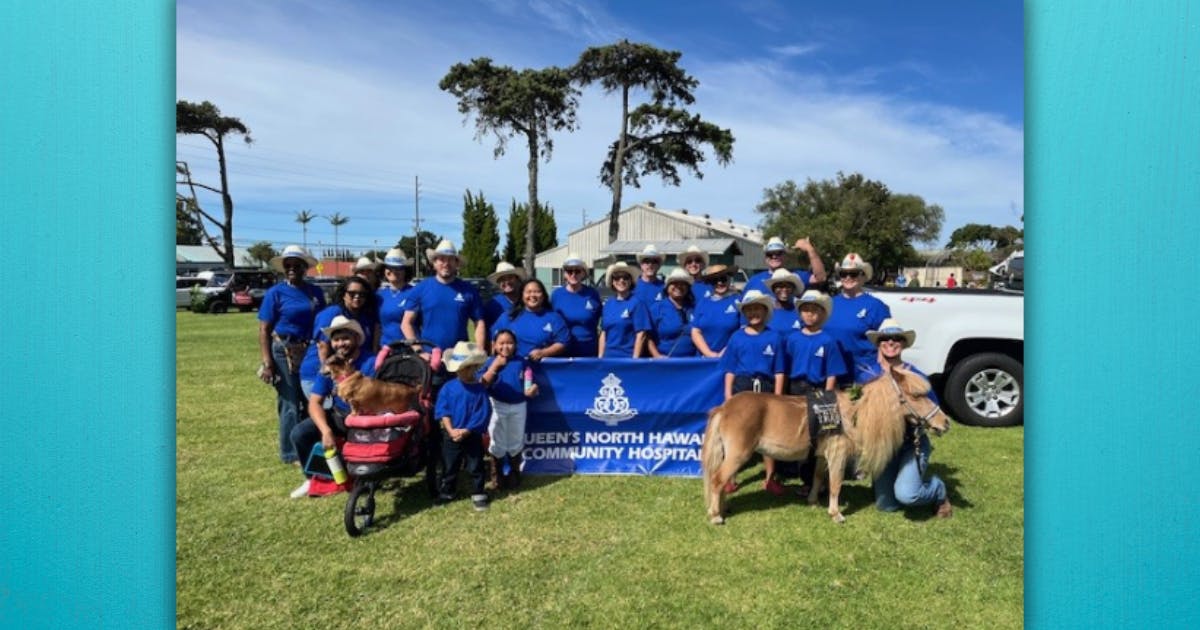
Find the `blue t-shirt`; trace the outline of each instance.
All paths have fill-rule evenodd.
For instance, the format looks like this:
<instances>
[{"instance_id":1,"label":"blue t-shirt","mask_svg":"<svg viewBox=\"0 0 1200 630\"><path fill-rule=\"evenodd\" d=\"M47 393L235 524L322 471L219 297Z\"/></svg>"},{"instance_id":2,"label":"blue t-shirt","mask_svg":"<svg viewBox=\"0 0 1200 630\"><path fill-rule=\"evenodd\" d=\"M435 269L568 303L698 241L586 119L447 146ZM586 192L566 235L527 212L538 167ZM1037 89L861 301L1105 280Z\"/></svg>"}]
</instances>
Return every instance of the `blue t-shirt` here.
<instances>
[{"instance_id":1,"label":"blue t-shirt","mask_svg":"<svg viewBox=\"0 0 1200 630\"><path fill-rule=\"evenodd\" d=\"M483 306L483 319L486 324L489 335L494 330L496 321L503 315L511 311L514 304L507 296L501 293L497 293Z\"/></svg>"},{"instance_id":2,"label":"blue t-shirt","mask_svg":"<svg viewBox=\"0 0 1200 630\"><path fill-rule=\"evenodd\" d=\"M449 417L453 428L466 429L475 434L481 434L487 430L492 411L487 389L483 384L478 382L467 384L456 378L448 381L439 392L436 403L434 417L439 427L443 418Z\"/></svg>"},{"instance_id":3,"label":"blue t-shirt","mask_svg":"<svg viewBox=\"0 0 1200 630\"><path fill-rule=\"evenodd\" d=\"M407 298L413 287L406 285L399 290L386 283L376 291L377 301L377 320L380 326L381 336L380 342L382 346L405 339L401 326L407 303Z\"/></svg>"},{"instance_id":4,"label":"blue t-shirt","mask_svg":"<svg viewBox=\"0 0 1200 630\"><path fill-rule=\"evenodd\" d=\"M696 280L693 284L691 289L693 294L698 302L702 300L710 298L713 293L713 287L708 283L702 281Z\"/></svg>"},{"instance_id":5,"label":"blue t-shirt","mask_svg":"<svg viewBox=\"0 0 1200 630\"><path fill-rule=\"evenodd\" d=\"M731 337L719 362L719 368L722 373L731 373L735 376L773 378L775 374L785 374L785 346L782 337L775 331L768 328L755 335L748 334L745 329L738 330Z\"/></svg>"},{"instance_id":6,"label":"blue t-shirt","mask_svg":"<svg viewBox=\"0 0 1200 630\"><path fill-rule=\"evenodd\" d=\"M259 321L272 324L274 332L282 336L297 337L301 339L310 339L312 335L314 318L317 312L326 306L324 293L320 287L306 282L300 287L296 287L286 282L280 282L267 289L257 315Z\"/></svg>"},{"instance_id":7,"label":"blue t-shirt","mask_svg":"<svg viewBox=\"0 0 1200 630\"><path fill-rule=\"evenodd\" d=\"M528 357L533 350L547 347L555 343L565 344L570 340L566 324L561 316L547 308L539 313L523 309L511 317L507 312L500 317L491 333L494 340L496 331L507 329L512 331L516 337L517 343L516 354L521 357Z\"/></svg>"},{"instance_id":8,"label":"blue t-shirt","mask_svg":"<svg viewBox=\"0 0 1200 630\"><path fill-rule=\"evenodd\" d=\"M843 355L843 361L848 367L863 363L875 363L877 359L877 350L866 337L867 330L877 330L884 319L891 316L890 308L876 297L863 293L851 299L839 293L833 297L831 314L823 327L838 343ZM839 380L847 382L848 378Z\"/></svg>"},{"instance_id":9,"label":"blue t-shirt","mask_svg":"<svg viewBox=\"0 0 1200 630\"><path fill-rule=\"evenodd\" d=\"M831 376L838 377L849 372L843 360L836 341L825 331L821 330L811 335L801 331L789 336L786 341L789 379L804 379L814 386L823 389L827 378Z\"/></svg>"},{"instance_id":10,"label":"blue t-shirt","mask_svg":"<svg viewBox=\"0 0 1200 630\"><path fill-rule=\"evenodd\" d=\"M605 358L631 358L637 331L651 331L650 315L646 303L634 297L621 299L614 295L605 302L602 309L601 327L605 335L605 345L604 354Z\"/></svg>"},{"instance_id":11,"label":"blue t-shirt","mask_svg":"<svg viewBox=\"0 0 1200 630\"><path fill-rule=\"evenodd\" d=\"M792 335L800 332L803 326L802 321L800 320L798 311L793 303L791 308L787 307L779 307L777 302L767 326L769 329L776 330L785 340Z\"/></svg>"},{"instance_id":12,"label":"blue t-shirt","mask_svg":"<svg viewBox=\"0 0 1200 630\"><path fill-rule=\"evenodd\" d=\"M335 384L331 376L327 374L318 374L315 379L312 394L325 397L333 395L333 404L343 410L350 410L350 404L336 395L336 389ZM369 354L361 354L355 362L357 368L364 376L371 377L375 376L374 356Z\"/></svg>"},{"instance_id":13,"label":"blue t-shirt","mask_svg":"<svg viewBox=\"0 0 1200 630\"><path fill-rule=\"evenodd\" d=\"M644 302L648 307L655 302L665 299L662 293L666 283L663 279L656 276L654 282L647 282L640 275L636 278L634 288L632 293L635 298Z\"/></svg>"},{"instance_id":14,"label":"blue t-shirt","mask_svg":"<svg viewBox=\"0 0 1200 630\"><path fill-rule=\"evenodd\" d=\"M356 316L351 314L344 306L332 305L319 312L314 321L312 341L308 347L299 371L301 380L311 380L315 379L320 369L320 364L317 341L329 343L329 339L321 330L330 326L337 315L341 315L355 320L361 325L366 336L360 344L359 356L355 360L361 358L363 354L369 354L374 332L374 316L366 312L361 312Z\"/></svg>"},{"instance_id":15,"label":"blue t-shirt","mask_svg":"<svg viewBox=\"0 0 1200 630\"><path fill-rule=\"evenodd\" d=\"M769 270L764 270L751 277L743 288L743 292L756 289L770 297L774 293L768 289L765 283L767 279L771 278L773 272ZM810 271L799 269L793 272L800 280L805 289L811 288L810 283L812 275Z\"/></svg>"},{"instance_id":16,"label":"blue t-shirt","mask_svg":"<svg viewBox=\"0 0 1200 630\"><path fill-rule=\"evenodd\" d=\"M694 314L693 327L699 330L704 340L712 351L719 353L726 345L729 339L742 325L740 312L738 308L740 295L735 293L729 293L722 297L704 299L698 298Z\"/></svg>"},{"instance_id":17,"label":"blue t-shirt","mask_svg":"<svg viewBox=\"0 0 1200 630\"><path fill-rule=\"evenodd\" d=\"M551 299L552 308L562 317L568 327L570 338L566 350L562 356L569 357L596 357L598 350L598 326L601 315L602 302L597 290L592 287L581 286L579 293L572 292L565 287L559 287L552 292Z\"/></svg>"},{"instance_id":18,"label":"blue t-shirt","mask_svg":"<svg viewBox=\"0 0 1200 630\"><path fill-rule=\"evenodd\" d=\"M435 277L430 277L419 283L409 294L406 310L419 313L421 317L421 328L418 332L419 337L428 340L441 349L451 348L458 342L467 340L467 324L470 319L482 325L483 313L482 300L473 285L458 277L445 285Z\"/></svg>"},{"instance_id":19,"label":"blue t-shirt","mask_svg":"<svg viewBox=\"0 0 1200 630\"><path fill-rule=\"evenodd\" d=\"M651 320L655 342L660 353L670 357L695 357L698 352L691 338L691 331L694 311L692 307L677 308L669 298L654 303L650 310Z\"/></svg>"},{"instance_id":20,"label":"blue t-shirt","mask_svg":"<svg viewBox=\"0 0 1200 630\"><path fill-rule=\"evenodd\" d=\"M524 370L526 365L524 360L518 356L509 357L507 362L497 374L495 380L488 389L489 394L498 401L510 404L525 402L524 387ZM476 375L481 376L495 361L496 357L492 355Z\"/></svg>"}]
</instances>

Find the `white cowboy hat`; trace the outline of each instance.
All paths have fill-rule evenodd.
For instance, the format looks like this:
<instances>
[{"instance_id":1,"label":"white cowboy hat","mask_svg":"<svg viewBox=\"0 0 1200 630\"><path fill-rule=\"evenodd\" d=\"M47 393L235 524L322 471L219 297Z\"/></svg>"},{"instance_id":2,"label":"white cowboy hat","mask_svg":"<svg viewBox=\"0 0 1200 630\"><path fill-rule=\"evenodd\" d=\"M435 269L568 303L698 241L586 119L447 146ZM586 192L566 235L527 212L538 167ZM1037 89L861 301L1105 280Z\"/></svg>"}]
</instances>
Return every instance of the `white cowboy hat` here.
<instances>
[{"instance_id":1,"label":"white cowboy hat","mask_svg":"<svg viewBox=\"0 0 1200 630\"><path fill-rule=\"evenodd\" d=\"M365 257L360 257L357 261L354 267L354 271L359 271L365 269L376 270L376 263L369 258Z\"/></svg>"},{"instance_id":2,"label":"white cowboy hat","mask_svg":"<svg viewBox=\"0 0 1200 630\"><path fill-rule=\"evenodd\" d=\"M902 336L905 340L904 347L909 348L915 343L916 335L915 331L911 330L905 330L895 318L885 318L881 324L878 330L866 332L866 336L873 345L878 347L880 337L891 336Z\"/></svg>"},{"instance_id":3,"label":"white cowboy hat","mask_svg":"<svg viewBox=\"0 0 1200 630\"><path fill-rule=\"evenodd\" d=\"M449 372L456 372L465 367L477 366L482 365L486 362L487 356L478 345L472 342L460 341L454 347L444 361Z\"/></svg>"},{"instance_id":4,"label":"white cowboy hat","mask_svg":"<svg viewBox=\"0 0 1200 630\"><path fill-rule=\"evenodd\" d=\"M764 306L766 310L766 316L765 321L769 321L773 314L775 299L761 292L756 289L752 289L744 294L738 306L739 311L745 316L745 307L752 304L758 304Z\"/></svg>"},{"instance_id":5,"label":"white cowboy hat","mask_svg":"<svg viewBox=\"0 0 1200 630\"><path fill-rule=\"evenodd\" d=\"M440 256L445 257L452 257L456 259L461 263L462 259L454 243L447 239L442 239L434 249L426 249L426 255L429 262L433 263L435 259Z\"/></svg>"},{"instance_id":6,"label":"white cowboy hat","mask_svg":"<svg viewBox=\"0 0 1200 630\"><path fill-rule=\"evenodd\" d=\"M821 307L823 313L816 322L814 328L821 328L828 319L832 311L833 305L831 297L816 290L807 290L797 300L797 311L805 304L812 304Z\"/></svg>"},{"instance_id":7,"label":"white cowboy hat","mask_svg":"<svg viewBox=\"0 0 1200 630\"><path fill-rule=\"evenodd\" d=\"M624 261L620 261L612 264L607 267L605 276L607 285L612 289L612 279L614 273L623 273L629 276L631 280L636 278L638 274L634 268ZM629 290L633 289L632 282Z\"/></svg>"},{"instance_id":8,"label":"white cowboy hat","mask_svg":"<svg viewBox=\"0 0 1200 630\"><path fill-rule=\"evenodd\" d=\"M497 263L495 271L487 276L487 279L490 283L498 285L498 280L503 277L511 275L517 277L520 281L524 281L527 276L524 269L513 265L505 261Z\"/></svg>"},{"instance_id":9,"label":"white cowboy hat","mask_svg":"<svg viewBox=\"0 0 1200 630\"><path fill-rule=\"evenodd\" d=\"M804 286L799 277L794 273L786 269L782 268L775 270L769 278L764 281L764 285L773 292L775 285L782 283L790 284L793 288L794 294L799 294L804 290Z\"/></svg>"},{"instance_id":10,"label":"white cowboy hat","mask_svg":"<svg viewBox=\"0 0 1200 630\"><path fill-rule=\"evenodd\" d=\"M357 321L346 317L342 315L336 315L332 321L330 326L322 329L322 333L329 339L332 339L334 333L341 330L348 330L356 334L358 338L358 343L362 343L366 337L363 329Z\"/></svg>"},{"instance_id":11,"label":"white cowboy hat","mask_svg":"<svg viewBox=\"0 0 1200 630\"><path fill-rule=\"evenodd\" d=\"M706 267L701 273L700 279L702 280L710 282L712 277L724 274L732 275L738 271L737 265L728 265L718 263Z\"/></svg>"},{"instance_id":12,"label":"white cowboy hat","mask_svg":"<svg viewBox=\"0 0 1200 630\"><path fill-rule=\"evenodd\" d=\"M701 258L703 267L707 267L709 263L709 254L697 246L691 245L680 255L676 258L680 261L680 265L690 257L694 255Z\"/></svg>"},{"instance_id":13,"label":"white cowboy hat","mask_svg":"<svg viewBox=\"0 0 1200 630\"><path fill-rule=\"evenodd\" d=\"M781 251L786 252L788 249L780 237L774 236L768 239L768 241L764 248L764 252L770 252Z\"/></svg>"},{"instance_id":14,"label":"white cowboy hat","mask_svg":"<svg viewBox=\"0 0 1200 630\"><path fill-rule=\"evenodd\" d=\"M654 244L648 244L643 249L636 257L638 264L642 263L645 258L656 258L661 262L664 256L659 252Z\"/></svg>"},{"instance_id":15,"label":"white cowboy hat","mask_svg":"<svg viewBox=\"0 0 1200 630\"><path fill-rule=\"evenodd\" d=\"M586 263L581 256L573 252L568 252L561 266L562 269L573 268L582 268L586 270L588 267Z\"/></svg>"},{"instance_id":16,"label":"white cowboy hat","mask_svg":"<svg viewBox=\"0 0 1200 630\"><path fill-rule=\"evenodd\" d=\"M682 268L677 267L668 275L665 281L665 285L668 286L674 282L682 282L690 286L694 285L694 278Z\"/></svg>"},{"instance_id":17,"label":"white cowboy hat","mask_svg":"<svg viewBox=\"0 0 1200 630\"><path fill-rule=\"evenodd\" d=\"M280 272L284 271L282 262L287 259L302 259L308 268L317 265L317 260L308 253L303 247L296 245L287 245L281 254L270 259L269 263L272 268Z\"/></svg>"},{"instance_id":18,"label":"white cowboy hat","mask_svg":"<svg viewBox=\"0 0 1200 630\"><path fill-rule=\"evenodd\" d=\"M870 263L865 262L858 253L849 253L835 268L836 272L840 272L844 270L857 270L864 274L867 279L873 277L873 268Z\"/></svg>"},{"instance_id":19,"label":"white cowboy hat","mask_svg":"<svg viewBox=\"0 0 1200 630\"><path fill-rule=\"evenodd\" d=\"M403 251L399 248L391 248L386 254L383 261L383 266L396 268L410 266Z\"/></svg>"}]
</instances>

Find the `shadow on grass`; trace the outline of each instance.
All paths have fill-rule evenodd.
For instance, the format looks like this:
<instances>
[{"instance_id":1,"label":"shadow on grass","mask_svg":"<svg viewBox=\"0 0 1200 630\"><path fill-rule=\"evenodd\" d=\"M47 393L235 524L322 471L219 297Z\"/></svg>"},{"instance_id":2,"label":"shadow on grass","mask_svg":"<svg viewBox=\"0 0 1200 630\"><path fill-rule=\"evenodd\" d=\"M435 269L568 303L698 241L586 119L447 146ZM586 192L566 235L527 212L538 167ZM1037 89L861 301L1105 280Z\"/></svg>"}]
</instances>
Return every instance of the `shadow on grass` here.
<instances>
[{"instance_id":1,"label":"shadow on grass","mask_svg":"<svg viewBox=\"0 0 1200 630\"><path fill-rule=\"evenodd\" d=\"M935 475L941 479L946 485L948 498L956 511L966 508L971 508L975 505L958 492L959 485L956 474L960 468L942 463L936 463L930 462L927 468L925 478L926 482ZM937 504L904 508L900 511L904 513L905 518L911 521L921 522L936 518L935 513L937 509Z\"/></svg>"}]
</instances>

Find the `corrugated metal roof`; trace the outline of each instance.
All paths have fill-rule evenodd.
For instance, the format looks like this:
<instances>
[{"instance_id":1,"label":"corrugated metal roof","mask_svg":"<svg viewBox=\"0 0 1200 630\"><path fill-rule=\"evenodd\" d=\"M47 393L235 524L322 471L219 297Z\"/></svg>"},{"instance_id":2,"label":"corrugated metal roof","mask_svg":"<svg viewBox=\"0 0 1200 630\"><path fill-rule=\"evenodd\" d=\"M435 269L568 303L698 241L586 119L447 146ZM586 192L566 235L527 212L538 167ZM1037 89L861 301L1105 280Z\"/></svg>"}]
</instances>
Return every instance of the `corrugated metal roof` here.
<instances>
[{"instance_id":1,"label":"corrugated metal roof","mask_svg":"<svg viewBox=\"0 0 1200 630\"><path fill-rule=\"evenodd\" d=\"M688 247L695 246L709 254L725 254L732 248L738 249L733 253L741 253L739 248L737 248L735 239L730 238L726 239L705 239L671 240L664 241L656 240L619 240L601 247L599 251L603 254L638 254L648 245L654 244L661 253L667 255L683 253Z\"/></svg>"}]
</instances>

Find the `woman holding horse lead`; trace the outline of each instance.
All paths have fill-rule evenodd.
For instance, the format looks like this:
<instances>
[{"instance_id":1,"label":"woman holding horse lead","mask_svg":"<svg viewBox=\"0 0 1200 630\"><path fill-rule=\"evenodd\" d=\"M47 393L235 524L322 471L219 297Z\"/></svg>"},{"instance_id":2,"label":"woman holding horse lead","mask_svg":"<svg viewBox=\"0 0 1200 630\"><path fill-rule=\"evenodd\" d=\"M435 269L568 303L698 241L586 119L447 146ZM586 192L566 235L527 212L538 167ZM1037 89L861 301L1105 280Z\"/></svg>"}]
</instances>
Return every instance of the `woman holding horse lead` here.
<instances>
[{"instance_id":1,"label":"woman holding horse lead","mask_svg":"<svg viewBox=\"0 0 1200 630\"><path fill-rule=\"evenodd\" d=\"M930 441L918 424L906 423L902 445L883 470L873 481L877 509L884 511L895 511L903 507L935 505L935 515L941 518L951 517L953 511L945 483L934 474L926 482L923 477L932 449ZM856 381L863 384L885 377L890 378L892 369L902 369L928 381L928 377L916 367L902 360L902 351L915 342L916 334L914 330L905 330L896 319L888 318L881 323L878 331L869 331L865 335L878 352L874 364L860 364L855 375ZM937 399L931 389L928 396L936 405Z\"/></svg>"},{"instance_id":2,"label":"woman holding horse lead","mask_svg":"<svg viewBox=\"0 0 1200 630\"><path fill-rule=\"evenodd\" d=\"M693 282L692 276L682 269L678 268L670 273L666 281L665 299L653 303L650 309L653 330L647 342L649 353L653 358L692 357L696 356L696 349L691 338L691 324L693 317L695 302L691 289Z\"/></svg>"}]
</instances>

